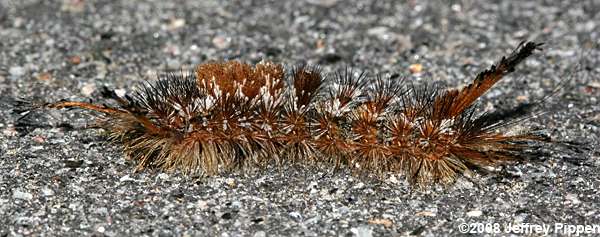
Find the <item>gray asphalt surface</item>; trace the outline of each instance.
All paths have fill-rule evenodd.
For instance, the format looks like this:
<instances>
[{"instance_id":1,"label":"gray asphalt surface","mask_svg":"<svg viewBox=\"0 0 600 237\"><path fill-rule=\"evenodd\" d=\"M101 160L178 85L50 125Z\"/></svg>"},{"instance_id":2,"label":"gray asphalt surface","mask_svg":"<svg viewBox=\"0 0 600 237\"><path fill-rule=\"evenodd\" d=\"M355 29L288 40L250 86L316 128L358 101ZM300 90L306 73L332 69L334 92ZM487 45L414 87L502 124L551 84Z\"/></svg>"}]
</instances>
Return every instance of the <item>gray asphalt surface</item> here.
<instances>
[{"instance_id":1,"label":"gray asphalt surface","mask_svg":"<svg viewBox=\"0 0 600 237\"><path fill-rule=\"evenodd\" d=\"M0 0L0 224L0 236L348 236L461 235L461 223L496 225L543 224L600 225L599 167L600 89L600 13L600 1L502 1L353 1L321 0L299 1L34 1ZM52 111L34 114L28 127L17 127L13 106L16 98L41 98L47 100L95 98L103 85L127 93L139 82L154 79L157 71L183 69L210 59L238 59L252 63L265 59L293 65L305 62L322 65L327 72L349 66L374 73L398 74L418 83L429 81L451 87L464 86L478 72L509 52L522 40L546 41L545 51L534 55L481 99L481 109L510 108L524 102L535 102L550 94L563 81L567 82L541 108L545 113L519 124L517 128L538 130L557 142L537 148L531 162L507 165L460 179L451 187L436 186L426 191L413 190L401 177L391 175L383 180L320 167L284 166L244 173L240 172L201 179L152 171L133 173L134 163L125 159L119 146L105 142L101 130L83 129L93 123L93 115L74 111ZM410 73L410 65L422 64L421 73ZM503 235L522 235L515 231ZM559 230L551 235L565 234Z\"/></svg>"}]
</instances>

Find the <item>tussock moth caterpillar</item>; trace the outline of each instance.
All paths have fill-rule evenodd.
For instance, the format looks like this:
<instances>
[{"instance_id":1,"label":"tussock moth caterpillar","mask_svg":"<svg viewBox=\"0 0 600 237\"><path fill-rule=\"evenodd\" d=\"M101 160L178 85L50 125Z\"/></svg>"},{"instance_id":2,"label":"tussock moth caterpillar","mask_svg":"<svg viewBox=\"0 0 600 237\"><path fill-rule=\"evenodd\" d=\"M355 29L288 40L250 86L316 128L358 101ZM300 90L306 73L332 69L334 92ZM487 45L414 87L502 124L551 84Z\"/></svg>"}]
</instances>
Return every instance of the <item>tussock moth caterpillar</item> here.
<instances>
[{"instance_id":1,"label":"tussock moth caterpillar","mask_svg":"<svg viewBox=\"0 0 600 237\"><path fill-rule=\"evenodd\" d=\"M478 74L472 83L462 89L444 90L412 87L401 80L379 76L372 77L346 69L326 76L317 66L298 66L287 72L281 64L266 62L251 65L237 61L213 62L199 65L190 73L171 73L160 76L156 82L143 85L131 94L122 97L107 88L102 93L104 99L114 101L115 106L96 103L65 101L43 104L42 107L55 109L74 108L95 111L101 114L102 126L112 141L122 144L124 153L138 163L137 169L156 168L168 171L177 169L189 174L213 175L220 172L250 165L260 165L272 162L282 163L290 161L330 162L343 167L380 174L387 172L400 173L413 183L423 186L434 182L451 183L457 176L473 167L487 166L518 159L529 142L540 141L540 137L527 132L515 135L501 132L512 124L510 117L475 113L474 102L526 58L540 48L541 44L524 41L510 54L488 69Z\"/></svg>"}]
</instances>

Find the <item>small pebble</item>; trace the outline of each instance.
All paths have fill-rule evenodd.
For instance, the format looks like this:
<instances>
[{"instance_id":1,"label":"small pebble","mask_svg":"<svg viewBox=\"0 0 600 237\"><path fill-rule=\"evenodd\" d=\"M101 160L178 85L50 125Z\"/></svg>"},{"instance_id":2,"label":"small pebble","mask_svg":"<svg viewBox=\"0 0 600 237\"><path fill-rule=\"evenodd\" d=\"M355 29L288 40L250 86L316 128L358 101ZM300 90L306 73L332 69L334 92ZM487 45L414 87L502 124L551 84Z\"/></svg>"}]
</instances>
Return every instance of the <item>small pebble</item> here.
<instances>
[{"instance_id":1,"label":"small pebble","mask_svg":"<svg viewBox=\"0 0 600 237\"><path fill-rule=\"evenodd\" d=\"M300 213L296 212L291 212L290 211L289 216L293 218L298 219L302 218L302 215Z\"/></svg>"},{"instance_id":2,"label":"small pebble","mask_svg":"<svg viewBox=\"0 0 600 237\"><path fill-rule=\"evenodd\" d=\"M52 189L45 187L43 189L42 187L42 191L41 189L43 195L46 196L53 196L55 192Z\"/></svg>"},{"instance_id":3,"label":"small pebble","mask_svg":"<svg viewBox=\"0 0 600 237\"><path fill-rule=\"evenodd\" d=\"M97 89L95 84L93 83L86 83L81 89L81 94L85 95L83 96L88 96L88 97L92 95L95 91Z\"/></svg>"},{"instance_id":4,"label":"small pebble","mask_svg":"<svg viewBox=\"0 0 600 237\"><path fill-rule=\"evenodd\" d=\"M17 132L14 126L13 125L9 125L8 127L3 130L3 134L6 136L10 137L18 135L17 134Z\"/></svg>"},{"instance_id":5,"label":"small pebble","mask_svg":"<svg viewBox=\"0 0 600 237\"><path fill-rule=\"evenodd\" d=\"M378 225L382 225L388 228L393 226L393 224L392 220L384 218L374 218L376 219L372 219L368 220L368 223L371 224Z\"/></svg>"},{"instance_id":6,"label":"small pebble","mask_svg":"<svg viewBox=\"0 0 600 237\"><path fill-rule=\"evenodd\" d=\"M212 41L213 45L219 49L224 49L228 47L229 47L231 39L229 38L224 37L220 36L217 36L212 39Z\"/></svg>"},{"instance_id":7,"label":"small pebble","mask_svg":"<svg viewBox=\"0 0 600 237\"><path fill-rule=\"evenodd\" d=\"M382 26L378 26L380 27L375 27L368 30L367 33L367 34L371 35L380 36L384 34L387 34L389 29L387 28L389 27Z\"/></svg>"},{"instance_id":8,"label":"small pebble","mask_svg":"<svg viewBox=\"0 0 600 237\"><path fill-rule=\"evenodd\" d=\"M162 180L168 180L170 176L168 174L164 173L161 173L157 175L158 178Z\"/></svg>"},{"instance_id":9,"label":"small pebble","mask_svg":"<svg viewBox=\"0 0 600 237\"><path fill-rule=\"evenodd\" d=\"M85 6L85 2L87 1L81 0L63 0L63 4L61 8L62 11L74 13L78 13L83 12Z\"/></svg>"},{"instance_id":10,"label":"small pebble","mask_svg":"<svg viewBox=\"0 0 600 237\"><path fill-rule=\"evenodd\" d=\"M9 72L10 76L14 77L15 78L23 76L25 73L25 69L23 67L15 66L9 68Z\"/></svg>"},{"instance_id":11,"label":"small pebble","mask_svg":"<svg viewBox=\"0 0 600 237\"><path fill-rule=\"evenodd\" d=\"M235 179L231 178L227 178L225 181L226 184L231 187L235 187L236 185Z\"/></svg>"},{"instance_id":12,"label":"small pebble","mask_svg":"<svg viewBox=\"0 0 600 237\"><path fill-rule=\"evenodd\" d=\"M79 56L73 56L69 58L68 61L72 64L77 65L81 63L81 57Z\"/></svg>"},{"instance_id":13,"label":"small pebble","mask_svg":"<svg viewBox=\"0 0 600 237\"><path fill-rule=\"evenodd\" d=\"M581 202L576 194L570 193L568 193L565 198L566 200L570 201L573 205L577 205L581 203Z\"/></svg>"},{"instance_id":14,"label":"small pebble","mask_svg":"<svg viewBox=\"0 0 600 237\"><path fill-rule=\"evenodd\" d=\"M136 180L132 178L128 175L126 175L122 177L118 180L121 182L134 181Z\"/></svg>"},{"instance_id":15,"label":"small pebble","mask_svg":"<svg viewBox=\"0 0 600 237\"><path fill-rule=\"evenodd\" d=\"M365 225L354 228L351 228L351 232L355 234L358 237L372 237L373 235L371 227Z\"/></svg>"},{"instance_id":16,"label":"small pebble","mask_svg":"<svg viewBox=\"0 0 600 237\"><path fill-rule=\"evenodd\" d=\"M204 210L208 209L208 202L207 202L203 200L199 200L197 203L198 207L202 210Z\"/></svg>"},{"instance_id":17,"label":"small pebble","mask_svg":"<svg viewBox=\"0 0 600 237\"><path fill-rule=\"evenodd\" d=\"M36 76L37 79L43 81L48 81L52 79L52 74L51 74L47 72L43 72L45 73L41 73Z\"/></svg>"},{"instance_id":18,"label":"small pebble","mask_svg":"<svg viewBox=\"0 0 600 237\"><path fill-rule=\"evenodd\" d=\"M481 210L473 210L466 213L466 215L470 217L478 217L482 215L483 214Z\"/></svg>"},{"instance_id":19,"label":"small pebble","mask_svg":"<svg viewBox=\"0 0 600 237\"><path fill-rule=\"evenodd\" d=\"M116 96L123 97L126 95L127 91L124 89L115 89L114 92L118 95Z\"/></svg>"},{"instance_id":20,"label":"small pebble","mask_svg":"<svg viewBox=\"0 0 600 237\"><path fill-rule=\"evenodd\" d=\"M39 136L35 136L31 139L34 141L38 143L44 143L46 141L45 137L41 136L37 135Z\"/></svg>"},{"instance_id":21,"label":"small pebble","mask_svg":"<svg viewBox=\"0 0 600 237\"><path fill-rule=\"evenodd\" d=\"M177 18L171 20L168 26L168 30L175 30L184 26L186 22L185 19Z\"/></svg>"},{"instance_id":22,"label":"small pebble","mask_svg":"<svg viewBox=\"0 0 600 237\"><path fill-rule=\"evenodd\" d=\"M436 216L436 214L432 212L428 211L420 211L422 212L418 212L414 215L417 216L425 216L432 217Z\"/></svg>"},{"instance_id":23,"label":"small pebble","mask_svg":"<svg viewBox=\"0 0 600 237\"><path fill-rule=\"evenodd\" d=\"M413 64L409 66L409 70L412 74L416 74L422 72L423 68L422 64Z\"/></svg>"},{"instance_id":24,"label":"small pebble","mask_svg":"<svg viewBox=\"0 0 600 237\"><path fill-rule=\"evenodd\" d=\"M33 195L31 193L23 192L16 190L15 190L12 197L15 199L27 200L31 200L33 197Z\"/></svg>"}]
</instances>

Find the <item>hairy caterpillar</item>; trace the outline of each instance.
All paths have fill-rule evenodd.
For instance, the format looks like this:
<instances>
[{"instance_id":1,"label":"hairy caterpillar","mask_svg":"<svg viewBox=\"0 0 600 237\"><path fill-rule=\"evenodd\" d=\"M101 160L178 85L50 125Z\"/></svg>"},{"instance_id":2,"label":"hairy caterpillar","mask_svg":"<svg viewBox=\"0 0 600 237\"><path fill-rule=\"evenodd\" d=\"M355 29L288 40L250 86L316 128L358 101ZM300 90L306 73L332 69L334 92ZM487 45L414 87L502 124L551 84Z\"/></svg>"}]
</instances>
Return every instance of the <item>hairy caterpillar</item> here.
<instances>
[{"instance_id":1,"label":"hairy caterpillar","mask_svg":"<svg viewBox=\"0 0 600 237\"><path fill-rule=\"evenodd\" d=\"M505 75L513 71L516 66L542 45L534 42L523 42L510 54L488 69L478 74L471 84L459 90L420 89L396 79L379 76L372 77L347 69L325 76L317 66L298 66L287 72L281 64L262 62L254 66L236 61L217 62L198 65L191 73L162 75L156 82L144 85L129 95L120 98L113 90L105 89L101 95L113 105L68 101L42 104L47 108L77 108L99 112L102 120L101 127L107 130L110 139L123 145L124 154L138 162L137 170L152 167L168 171L177 169L189 174L213 175L223 171L255 164L280 163L291 161L329 162L356 170L379 174L389 172L403 174L412 184L425 185L435 182L450 183L460 174L471 168L498 164L502 162L519 159L521 152L528 147L527 142L542 140L538 136L528 133L509 135L500 131L513 124L510 118L475 113L474 102Z\"/></svg>"}]
</instances>

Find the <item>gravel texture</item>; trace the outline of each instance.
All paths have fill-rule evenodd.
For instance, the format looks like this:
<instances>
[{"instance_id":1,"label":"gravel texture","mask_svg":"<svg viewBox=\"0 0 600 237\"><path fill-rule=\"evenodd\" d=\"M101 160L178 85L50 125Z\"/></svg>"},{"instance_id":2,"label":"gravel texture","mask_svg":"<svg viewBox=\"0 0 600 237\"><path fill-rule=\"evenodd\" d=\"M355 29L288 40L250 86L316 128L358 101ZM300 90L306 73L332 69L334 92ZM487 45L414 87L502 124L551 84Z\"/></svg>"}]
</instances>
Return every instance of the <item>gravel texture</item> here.
<instances>
[{"instance_id":1,"label":"gravel texture","mask_svg":"<svg viewBox=\"0 0 600 237\"><path fill-rule=\"evenodd\" d=\"M507 224L600 224L599 167L600 93L600 4L597 0L579 1L433 1L347 1L327 0L291 1L64 1L0 0L0 236L78 236L82 235L109 236L331 236L460 235L460 223ZM463 177L450 187L435 186L428 190L414 190L400 177L391 175L383 180L320 167L284 166L244 173L240 172L201 179L152 171L134 173L134 164L122 155L119 146L105 142L101 130L83 128L93 125L93 114L74 111L45 111L30 115L29 126L17 126L13 105L16 98L39 98L47 100L95 98L103 85L127 93L139 82L155 79L156 72L183 68L212 59L238 59L252 63L265 59L293 65L305 62L323 65L326 72L349 66L374 73L395 74L419 83L428 81L452 87L466 85L473 76L526 39L546 42L545 51L534 55L481 99L482 109L512 108L520 103L539 101L559 88L540 108L545 113L516 125L521 128L538 130L556 141L538 149L531 162L506 165L491 171ZM422 66L421 73L411 73L410 68L417 64Z\"/></svg>"}]
</instances>

